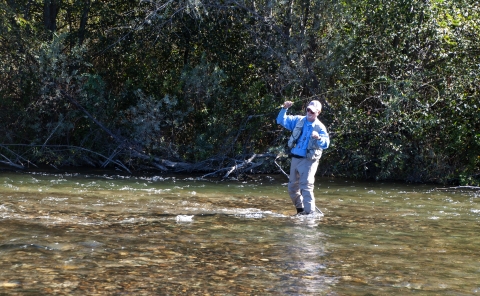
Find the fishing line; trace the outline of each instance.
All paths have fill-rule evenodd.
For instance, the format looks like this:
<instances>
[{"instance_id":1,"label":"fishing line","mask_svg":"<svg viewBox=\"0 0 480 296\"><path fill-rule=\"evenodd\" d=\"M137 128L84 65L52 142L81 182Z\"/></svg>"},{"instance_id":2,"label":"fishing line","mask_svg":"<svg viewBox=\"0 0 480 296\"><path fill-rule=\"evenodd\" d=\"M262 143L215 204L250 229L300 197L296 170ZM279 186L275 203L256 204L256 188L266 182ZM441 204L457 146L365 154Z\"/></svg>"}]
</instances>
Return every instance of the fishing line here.
<instances>
[{"instance_id":1,"label":"fishing line","mask_svg":"<svg viewBox=\"0 0 480 296\"><path fill-rule=\"evenodd\" d=\"M315 94L308 97L291 100L294 103L307 101L313 98L317 98L324 95L331 93L348 89L355 88L368 85L381 84L394 85L398 83L403 83L415 81L411 79L404 79L406 80L386 81L376 81L365 83L352 85L338 88ZM436 98L436 102L429 106L431 107L436 104L440 99L440 93L438 89L434 86L432 84L435 80L421 84L418 88L420 88L428 86L434 89L437 94ZM427 76L424 78L432 78L437 75L433 75L431 76ZM283 108L283 104L277 107L276 109ZM327 106L328 106L328 102L325 101Z\"/></svg>"}]
</instances>

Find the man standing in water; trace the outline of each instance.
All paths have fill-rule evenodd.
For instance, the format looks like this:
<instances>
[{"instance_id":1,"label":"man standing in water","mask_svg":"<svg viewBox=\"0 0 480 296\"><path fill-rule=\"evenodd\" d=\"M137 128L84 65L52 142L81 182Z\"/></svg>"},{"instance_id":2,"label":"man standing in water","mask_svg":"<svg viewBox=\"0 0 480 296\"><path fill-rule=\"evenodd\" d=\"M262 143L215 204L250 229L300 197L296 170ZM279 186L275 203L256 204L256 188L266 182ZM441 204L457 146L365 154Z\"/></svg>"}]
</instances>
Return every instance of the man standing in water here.
<instances>
[{"instance_id":1,"label":"man standing in water","mask_svg":"<svg viewBox=\"0 0 480 296\"><path fill-rule=\"evenodd\" d=\"M313 100L308 105L306 109L306 116L295 115L286 115L288 109L294 104L290 101L285 101L282 108L277 117L277 123L293 132L287 144L291 150L292 159L288 187L288 191L293 203L297 209L297 213L308 214L315 212L315 201L313 191L316 171L322 154L323 149L327 149L330 143L329 135L324 125L317 118L321 111L322 106L319 101Z\"/></svg>"}]
</instances>

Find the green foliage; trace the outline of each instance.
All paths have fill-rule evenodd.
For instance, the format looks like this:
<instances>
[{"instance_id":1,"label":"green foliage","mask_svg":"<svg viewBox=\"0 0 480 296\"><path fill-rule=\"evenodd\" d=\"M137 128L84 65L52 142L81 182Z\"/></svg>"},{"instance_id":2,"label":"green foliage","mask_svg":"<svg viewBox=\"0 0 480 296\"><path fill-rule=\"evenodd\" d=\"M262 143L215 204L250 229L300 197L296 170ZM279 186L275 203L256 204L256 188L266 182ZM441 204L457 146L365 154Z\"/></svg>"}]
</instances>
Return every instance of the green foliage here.
<instances>
[{"instance_id":1,"label":"green foliage","mask_svg":"<svg viewBox=\"0 0 480 296\"><path fill-rule=\"evenodd\" d=\"M36 70L32 63L31 48L38 44L38 40L31 37L31 23L15 13L6 3L2 2L0 5L0 104L0 141L4 141L8 142L18 140L18 131L24 128L15 126L15 123L22 115L29 98L37 95L38 87Z\"/></svg>"},{"instance_id":2,"label":"green foliage","mask_svg":"<svg viewBox=\"0 0 480 296\"><path fill-rule=\"evenodd\" d=\"M387 5L372 0L345 6L347 17L356 22L347 22L344 33L340 35L338 46L349 48L336 58L346 61L346 66L338 73L337 84L340 91L335 91L332 100L340 112L332 127L338 132L345 153L339 153L341 161L336 167L340 175L349 175L351 169L355 176L364 176L379 179L400 179L414 181L459 182L457 169L470 176L478 175L478 158L473 151L478 147L472 137L478 126L479 111L478 106L478 87L474 82L479 67L467 60L468 56L476 61L478 56L470 52L474 43L473 37L478 35L477 18L466 19L465 15L478 15L477 11L463 2L463 15L451 1L436 2L432 5L421 2L392 2Z\"/></svg>"},{"instance_id":3,"label":"green foliage","mask_svg":"<svg viewBox=\"0 0 480 296\"><path fill-rule=\"evenodd\" d=\"M146 96L140 89L135 92L137 99L137 104L130 107L121 113L121 123L126 131L128 131L127 135L131 140L145 148L148 153L158 154L165 153L166 139L172 135L168 133L172 126L178 126L183 120L184 114L177 110L178 101L174 98L167 96L159 100L152 96ZM173 157L178 156L174 154L168 156ZM169 150L166 150L168 155Z\"/></svg>"},{"instance_id":4,"label":"green foliage","mask_svg":"<svg viewBox=\"0 0 480 296\"><path fill-rule=\"evenodd\" d=\"M47 139L51 140L58 137L63 138L73 129L75 118L81 115L71 105L71 104L61 93L62 90L68 92L78 99L82 95L82 87L89 78L81 73L82 68L90 66L83 61L84 47L77 47L65 54L64 36L54 37L52 41L42 44L35 55L39 74L38 78L41 86L37 97L31 101L26 109L29 115L24 117L25 124L31 129L30 132L33 136L31 139L33 143L44 143ZM66 139L61 139L61 143ZM52 131L54 135L52 139Z\"/></svg>"},{"instance_id":5,"label":"green foliage","mask_svg":"<svg viewBox=\"0 0 480 296\"><path fill-rule=\"evenodd\" d=\"M313 98L319 98L325 106L321 118L332 134L332 145L323 155L321 172L329 175L380 180L391 179L419 182L478 184L480 169L479 48L480 17L477 5L468 1L388 1L370 0L331 2L313 1L248 1L232 2L210 1L103 1L63 1L56 16L48 18L43 13L44 5L33 5L30 0L0 3L0 90L1 142L41 145L31 156L42 163L75 165L87 157L76 150L63 155L47 149L48 144L76 146L113 156L119 147L92 118L153 156L196 162L212 158L223 159L244 158L250 154L271 151L271 147L282 147L290 135L276 126L274 119L282 102L293 97L298 112Z\"/></svg>"}]
</instances>

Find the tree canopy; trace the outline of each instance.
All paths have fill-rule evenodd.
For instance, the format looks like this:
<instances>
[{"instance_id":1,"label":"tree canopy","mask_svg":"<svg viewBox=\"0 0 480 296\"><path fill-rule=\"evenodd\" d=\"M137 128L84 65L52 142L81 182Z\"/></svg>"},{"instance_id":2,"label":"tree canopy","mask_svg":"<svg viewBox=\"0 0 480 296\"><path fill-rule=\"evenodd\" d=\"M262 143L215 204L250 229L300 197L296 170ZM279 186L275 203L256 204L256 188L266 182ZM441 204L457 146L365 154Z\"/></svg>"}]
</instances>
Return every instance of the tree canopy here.
<instances>
[{"instance_id":1,"label":"tree canopy","mask_svg":"<svg viewBox=\"0 0 480 296\"><path fill-rule=\"evenodd\" d=\"M214 171L229 167L262 172L278 171L276 164L284 165L288 160L282 157L288 133L275 124L275 118L281 104L287 99L295 102L292 112L302 114L310 99L319 99L325 107L320 117L331 133L331 147L324 152L318 174L341 177L424 182L480 184L480 112L479 89L480 8L477 2L464 0L401 1L381 0L334 1L286 0L282 1L212 0L178 1L8 0L0 3L0 162L13 167L24 168L37 165L115 167L129 171L146 169L169 170Z\"/></svg>"}]
</instances>

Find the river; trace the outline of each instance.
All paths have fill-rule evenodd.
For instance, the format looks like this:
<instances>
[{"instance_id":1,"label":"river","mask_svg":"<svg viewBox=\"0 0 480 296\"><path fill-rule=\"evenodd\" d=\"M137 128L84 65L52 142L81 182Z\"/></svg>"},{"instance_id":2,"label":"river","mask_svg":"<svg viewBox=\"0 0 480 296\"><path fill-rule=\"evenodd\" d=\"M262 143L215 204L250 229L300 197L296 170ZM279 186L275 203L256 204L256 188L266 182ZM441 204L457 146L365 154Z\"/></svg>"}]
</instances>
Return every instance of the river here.
<instances>
[{"instance_id":1,"label":"river","mask_svg":"<svg viewBox=\"0 0 480 296\"><path fill-rule=\"evenodd\" d=\"M111 172L97 172L80 173L0 172L0 293L8 295L406 295L480 295L480 261L478 257L480 242L480 192L466 188L443 188L433 185L358 182L350 180L317 178L315 193L318 207L325 215L296 216L286 191L285 176L254 176L248 181L230 181L206 180L193 176L127 176Z\"/></svg>"}]
</instances>

